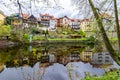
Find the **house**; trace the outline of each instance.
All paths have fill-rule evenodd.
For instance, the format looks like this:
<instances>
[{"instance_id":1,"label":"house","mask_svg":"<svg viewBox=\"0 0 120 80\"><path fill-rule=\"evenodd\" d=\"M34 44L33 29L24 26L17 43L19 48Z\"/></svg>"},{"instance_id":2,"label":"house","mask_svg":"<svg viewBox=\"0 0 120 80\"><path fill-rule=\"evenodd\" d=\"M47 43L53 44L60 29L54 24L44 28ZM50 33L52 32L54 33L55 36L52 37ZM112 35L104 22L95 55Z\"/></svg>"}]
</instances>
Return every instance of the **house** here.
<instances>
[{"instance_id":1,"label":"house","mask_svg":"<svg viewBox=\"0 0 120 80\"><path fill-rule=\"evenodd\" d=\"M38 23L37 19L34 15L30 15L24 22L25 23L27 23L29 27L38 27Z\"/></svg>"},{"instance_id":2,"label":"house","mask_svg":"<svg viewBox=\"0 0 120 80\"><path fill-rule=\"evenodd\" d=\"M12 25L18 29L19 28L22 26L23 20L21 16L17 13L12 16L13 18L11 21L11 25Z\"/></svg>"},{"instance_id":3,"label":"house","mask_svg":"<svg viewBox=\"0 0 120 80\"><path fill-rule=\"evenodd\" d=\"M60 28L64 27L65 28L69 27L69 18L67 16L63 16L65 17L62 17L58 19L57 20L57 27L62 27Z\"/></svg>"},{"instance_id":4,"label":"house","mask_svg":"<svg viewBox=\"0 0 120 80\"><path fill-rule=\"evenodd\" d=\"M41 19L40 22L43 28L44 27L48 29L55 28L56 22L56 18L55 20L54 16L47 14L40 14Z\"/></svg>"},{"instance_id":5,"label":"house","mask_svg":"<svg viewBox=\"0 0 120 80\"><path fill-rule=\"evenodd\" d=\"M62 17L57 19L57 28L69 28L75 30L79 30L80 28L80 20L78 19L73 19L66 17L68 16L64 16Z\"/></svg>"},{"instance_id":6,"label":"house","mask_svg":"<svg viewBox=\"0 0 120 80\"><path fill-rule=\"evenodd\" d=\"M5 20L6 17L2 11L0 11L0 24L4 24Z\"/></svg>"},{"instance_id":7,"label":"house","mask_svg":"<svg viewBox=\"0 0 120 80\"><path fill-rule=\"evenodd\" d=\"M80 28L84 31L85 31L85 32L90 30L91 26L90 25L90 19L85 19L81 20Z\"/></svg>"},{"instance_id":8,"label":"house","mask_svg":"<svg viewBox=\"0 0 120 80\"><path fill-rule=\"evenodd\" d=\"M71 28L71 29L78 30L80 29L80 20L78 19L71 19L69 20L69 24Z\"/></svg>"},{"instance_id":9,"label":"house","mask_svg":"<svg viewBox=\"0 0 120 80\"><path fill-rule=\"evenodd\" d=\"M37 18L33 15L28 15L30 14L26 15L23 15L23 25L26 27L38 27L38 22Z\"/></svg>"},{"instance_id":10,"label":"house","mask_svg":"<svg viewBox=\"0 0 120 80\"><path fill-rule=\"evenodd\" d=\"M0 74L4 69L4 63L0 63Z\"/></svg>"},{"instance_id":11,"label":"house","mask_svg":"<svg viewBox=\"0 0 120 80\"><path fill-rule=\"evenodd\" d=\"M56 22L56 18L51 18L53 19L50 19L49 29L50 31L55 30Z\"/></svg>"}]
</instances>

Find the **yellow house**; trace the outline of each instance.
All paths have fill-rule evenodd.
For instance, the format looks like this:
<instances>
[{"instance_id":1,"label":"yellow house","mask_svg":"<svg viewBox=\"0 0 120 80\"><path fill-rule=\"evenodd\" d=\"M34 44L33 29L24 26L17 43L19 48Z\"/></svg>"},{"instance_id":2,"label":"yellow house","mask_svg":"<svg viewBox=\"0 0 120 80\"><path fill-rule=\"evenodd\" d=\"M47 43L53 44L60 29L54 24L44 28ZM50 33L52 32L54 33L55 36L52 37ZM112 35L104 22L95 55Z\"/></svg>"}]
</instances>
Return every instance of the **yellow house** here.
<instances>
[{"instance_id":1,"label":"yellow house","mask_svg":"<svg viewBox=\"0 0 120 80\"><path fill-rule=\"evenodd\" d=\"M2 11L0 11L0 24L4 24L5 18L6 17Z\"/></svg>"}]
</instances>

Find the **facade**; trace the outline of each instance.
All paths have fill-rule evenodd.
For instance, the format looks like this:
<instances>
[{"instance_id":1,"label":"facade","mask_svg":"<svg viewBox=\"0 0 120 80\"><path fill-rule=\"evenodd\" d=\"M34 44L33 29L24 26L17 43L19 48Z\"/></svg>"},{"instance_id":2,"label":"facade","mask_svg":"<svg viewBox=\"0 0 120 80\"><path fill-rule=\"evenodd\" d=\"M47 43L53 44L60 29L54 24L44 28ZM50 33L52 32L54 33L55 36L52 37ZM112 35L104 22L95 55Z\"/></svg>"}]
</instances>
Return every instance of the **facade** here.
<instances>
[{"instance_id":1,"label":"facade","mask_svg":"<svg viewBox=\"0 0 120 80\"><path fill-rule=\"evenodd\" d=\"M40 14L40 18L41 18L40 22L43 28L44 27L45 27L49 29L54 28L55 28L56 22L55 18L54 17L54 16L47 14Z\"/></svg>"},{"instance_id":2,"label":"facade","mask_svg":"<svg viewBox=\"0 0 120 80\"><path fill-rule=\"evenodd\" d=\"M91 51L85 51L80 54L80 59L84 62L92 62L93 60L93 52Z\"/></svg>"},{"instance_id":3,"label":"facade","mask_svg":"<svg viewBox=\"0 0 120 80\"><path fill-rule=\"evenodd\" d=\"M68 27L69 25L69 18L66 16L62 17L57 19L57 27L62 27L60 28L64 27Z\"/></svg>"},{"instance_id":4,"label":"facade","mask_svg":"<svg viewBox=\"0 0 120 80\"><path fill-rule=\"evenodd\" d=\"M22 16L23 24L22 22L23 27L22 28L37 27L38 27L39 19L38 21L38 17L37 19L34 15L30 14L32 15L28 14L20 14L21 18Z\"/></svg>"},{"instance_id":5,"label":"facade","mask_svg":"<svg viewBox=\"0 0 120 80\"><path fill-rule=\"evenodd\" d=\"M0 11L0 24L3 24L5 20L5 16L6 17L2 11Z\"/></svg>"},{"instance_id":6,"label":"facade","mask_svg":"<svg viewBox=\"0 0 120 80\"><path fill-rule=\"evenodd\" d=\"M23 21L22 17L18 14L15 14L13 17L13 18L11 22L11 23L15 28L16 26L16 30L17 29L21 28Z\"/></svg>"},{"instance_id":7,"label":"facade","mask_svg":"<svg viewBox=\"0 0 120 80\"><path fill-rule=\"evenodd\" d=\"M78 19L71 19L66 16L62 17L57 19L57 27L65 28L69 28L68 27L74 30L79 30L80 28L80 20Z\"/></svg>"},{"instance_id":8,"label":"facade","mask_svg":"<svg viewBox=\"0 0 120 80\"><path fill-rule=\"evenodd\" d=\"M37 19L34 15L30 15L28 18L24 19L23 18L23 22L26 26L27 27L38 27L38 23Z\"/></svg>"},{"instance_id":9,"label":"facade","mask_svg":"<svg viewBox=\"0 0 120 80\"><path fill-rule=\"evenodd\" d=\"M69 27L69 18L67 16L63 16L65 17L60 18L60 26L64 27L65 28Z\"/></svg>"},{"instance_id":10,"label":"facade","mask_svg":"<svg viewBox=\"0 0 120 80\"><path fill-rule=\"evenodd\" d=\"M4 63L0 63L0 74L4 69Z\"/></svg>"},{"instance_id":11,"label":"facade","mask_svg":"<svg viewBox=\"0 0 120 80\"><path fill-rule=\"evenodd\" d=\"M80 29L80 20L78 19L70 19L69 24L71 29L78 30Z\"/></svg>"},{"instance_id":12,"label":"facade","mask_svg":"<svg viewBox=\"0 0 120 80\"><path fill-rule=\"evenodd\" d=\"M90 25L90 19L84 19L82 20L81 21L80 28L84 31L86 32L90 30L91 26Z\"/></svg>"},{"instance_id":13,"label":"facade","mask_svg":"<svg viewBox=\"0 0 120 80\"><path fill-rule=\"evenodd\" d=\"M54 18L52 19L50 19L49 30L55 30L56 23L56 19Z\"/></svg>"}]
</instances>

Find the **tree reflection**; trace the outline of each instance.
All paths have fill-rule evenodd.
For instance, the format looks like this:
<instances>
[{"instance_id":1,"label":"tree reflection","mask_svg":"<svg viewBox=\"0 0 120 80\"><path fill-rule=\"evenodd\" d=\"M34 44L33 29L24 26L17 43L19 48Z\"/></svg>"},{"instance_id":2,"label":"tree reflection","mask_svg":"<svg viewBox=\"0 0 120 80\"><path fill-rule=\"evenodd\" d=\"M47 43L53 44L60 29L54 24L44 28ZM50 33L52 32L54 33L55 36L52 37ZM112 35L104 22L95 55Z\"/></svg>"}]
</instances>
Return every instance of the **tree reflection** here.
<instances>
[{"instance_id":1,"label":"tree reflection","mask_svg":"<svg viewBox=\"0 0 120 80\"><path fill-rule=\"evenodd\" d=\"M94 59L95 60L93 56L94 56L94 55L91 48L89 46L85 46L78 44L80 45L76 44L67 44L64 46L61 44L56 45L50 44L52 45L48 45L44 44L46 45L37 46L33 46L29 45L31 46L31 51L29 46L23 46L19 47L7 48L8 49L6 53L6 50L2 50L0 53L0 62L4 63L6 66L7 67L18 67L22 66L27 65L31 67L35 67L33 66L38 62L40 62L40 66L38 67L45 67L45 68L49 66L50 66L55 63L59 63L65 65L66 65L70 62L76 62L80 61L93 63ZM106 61L108 61L107 58Z\"/></svg>"}]
</instances>

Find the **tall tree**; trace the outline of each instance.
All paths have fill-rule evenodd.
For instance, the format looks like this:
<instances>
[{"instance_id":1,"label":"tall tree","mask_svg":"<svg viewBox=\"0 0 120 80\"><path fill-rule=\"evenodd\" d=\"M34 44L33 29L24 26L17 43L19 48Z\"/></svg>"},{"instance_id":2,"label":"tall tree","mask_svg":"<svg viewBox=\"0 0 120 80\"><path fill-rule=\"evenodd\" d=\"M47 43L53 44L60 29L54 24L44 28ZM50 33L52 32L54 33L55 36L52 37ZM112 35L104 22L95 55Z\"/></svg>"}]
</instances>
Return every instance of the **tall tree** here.
<instances>
[{"instance_id":1,"label":"tall tree","mask_svg":"<svg viewBox=\"0 0 120 80\"><path fill-rule=\"evenodd\" d=\"M118 53L117 55L117 51L116 53L115 51L110 43L110 42L106 33L104 29L104 28L101 17L100 17L98 12L97 11L97 10L94 5L92 0L88 0L88 1L93 12L95 18L97 22L99 28L101 32L102 37L107 49L115 61L120 65L120 59Z\"/></svg>"},{"instance_id":2,"label":"tall tree","mask_svg":"<svg viewBox=\"0 0 120 80\"><path fill-rule=\"evenodd\" d=\"M120 29L119 24L118 13L117 6L117 2L118 1L114 0L114 7L115 17L116 27L117 31L116 29L117 33L118 40L119 48L119 55L120 53Z\"/></svg>"}]
</instances>

